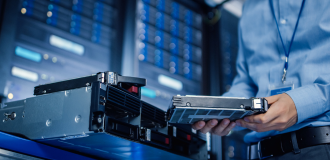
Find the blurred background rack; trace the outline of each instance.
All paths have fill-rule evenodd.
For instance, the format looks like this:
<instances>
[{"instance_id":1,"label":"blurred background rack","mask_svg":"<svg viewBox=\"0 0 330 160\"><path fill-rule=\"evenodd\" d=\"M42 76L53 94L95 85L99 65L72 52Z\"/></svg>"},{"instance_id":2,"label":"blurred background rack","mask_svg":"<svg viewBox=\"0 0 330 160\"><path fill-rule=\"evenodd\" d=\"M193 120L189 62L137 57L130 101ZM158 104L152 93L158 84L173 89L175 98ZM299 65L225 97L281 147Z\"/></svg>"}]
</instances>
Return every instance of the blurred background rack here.
<instances>
[{"instance_id":1,"label":"blurred background rack","mask_svg":"<svg viewBox=\"0 0 330 160\"><path fill-rule=\"evenodd\" d=\"M244 1L234 0L219 6L224 1L214 0L0 0L0 103L9 102L32 97L34 86L88 75L109 70L117 72L125 76L135 76L147 79L147 86L142 88L142 100L160 108L165 111L173 95L209 95L218 96L229 90L232 80L236 74L235 67L236 56L238 49L238 40L237 31L239 19ZM238 144L236 134L223 138L209 135L201 137L208 141L209 159L231 159L246 152L240 147L241 139Z\"/></svg>"}]
</instances>

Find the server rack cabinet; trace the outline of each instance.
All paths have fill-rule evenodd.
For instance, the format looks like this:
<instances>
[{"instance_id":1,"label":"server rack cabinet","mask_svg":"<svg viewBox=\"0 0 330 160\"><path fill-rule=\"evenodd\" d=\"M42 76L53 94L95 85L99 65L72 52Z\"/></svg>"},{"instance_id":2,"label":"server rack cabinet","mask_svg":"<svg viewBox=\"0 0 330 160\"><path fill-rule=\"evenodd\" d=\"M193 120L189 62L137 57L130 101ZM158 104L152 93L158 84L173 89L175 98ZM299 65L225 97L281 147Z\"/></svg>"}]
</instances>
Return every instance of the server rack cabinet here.
<instances>
[{"instance_id":1,"label":"server rack cabinet","mask_svg":"<svg viewBox=\"0 0 330 160\"><path fill-rule=\"evenodd\" d=\"M2 0L0 0L0 30L1 31L3 18L3 14L4 8L3 9L4 4L4 1ZM1 105L4 98L4 95L0 93L0 105ZM2 73L1 69L0 71L0 75ZM0 54L1 56L1 52L0 50ZM1 32L0 33L1 36Z\"/></svg>"},{"instance_id":2,"label":"server rack cabinet","mask_svg":"<svg viewBox=\"0 0 330 160\"><path fill-rule=\"evenodd\" d=\"M221 12L222 16L221 15L220 26L220 36L221 42L220 40L221 52L221 85L221 94L225 93L226 92L230 89L232 82L237 73L236 68L236 62L238 50L238 29L239 17L236 16L231 13L225 9L224 8Z\"/></svg>"},{"instance_id":3,"label":"server rack cabinet","mask_svg":"<svg viewBox=\"0 0 330 160\"><path fill-rule=\"evenodd\" d=\"M182 95L192 95L209 94L203 90L202 85L208 82L208 75L203 73L206 68L204 65L208 66L208 62L204 63L204 59L208 53L205 46L208 42L204 37L207 29L203 21L204 13L208 8L204 2L200 0L189 1L183 0L140 0L132 1L126 0L127 11L125 18L126 23L125 27L123 47L123 52L122 75L142 77L147 79L147 86L142 88L142 99L147 102L166 111L173 95L181 94ZM182 129L186 132L192 132L190 125L183 127L180 126L176 127ZM206 140L206 135L197 133L200 138Z\"/></svg>"},{"instance_id":4,"label":"server rack cabinet","mask_svg":"<svg viewBox=\"0 0 330 160\"><path fill-rule=\"evenodd\" d=\"M130 75L148 78L148 85L142 91L144 100L157 106L164 110L167 109L169 101L173 95L181 94L185 95L194 94L201 94L202 70L203 30L202 11L199 7L193 8L190 4L196 4L196 2L184 3L180 1L170 0L139 0L134 2L130 16L125 17L134 19L135 23L133 27L126 29L130 30L130 35L135 35L134 39L126 42L127 46L123 53L125 58L123 58L127 63L123 67L123 75ZM128 45L132 48L127 49Z\"/></svg>"},{"instance_id":5,"label":"server rack cabinet","mask_svg":"<svg viewBox=\"0 0 330 160\"><path fill-rule=\"evenodd\" d=\"M118 9L121 5L121 1L109 0L84 0L80 1L56 0L5 0L4 7L0 41L1 65L0 93L6 97L8 101L23 99L33 95L33 87L39 84L49 83L55 81L73 78L111 69L110 63L117 60L111 59L116 52L120 52L121 48L117 46L122 44L116 38L122 36L119 28L122 26Z\"/></svg>"}]
</instances>

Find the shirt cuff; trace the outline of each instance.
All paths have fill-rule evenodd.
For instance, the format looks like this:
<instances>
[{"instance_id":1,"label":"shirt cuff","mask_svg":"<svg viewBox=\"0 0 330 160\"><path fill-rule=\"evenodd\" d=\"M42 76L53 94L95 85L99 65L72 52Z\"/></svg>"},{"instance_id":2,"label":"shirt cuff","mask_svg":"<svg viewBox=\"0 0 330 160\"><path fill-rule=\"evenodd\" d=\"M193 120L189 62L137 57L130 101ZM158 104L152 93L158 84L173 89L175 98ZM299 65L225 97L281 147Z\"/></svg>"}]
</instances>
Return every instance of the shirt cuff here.
<instances>
[{"instance_id":1,"label":"shirt cuff","mask_svg":"<svg viewBox=\"0 0 330 160\"><path fill-rule=\"evenodd\" d=\"M294 103L296 108L298 117L297 124L301 123L302 122L307 119L314 117L323 113L326 111L325 102L324 98L322 98L323 96L318 90L318 88L314 85L308 85L306 86L291 90L285 93L290 96Z\"/></svg>"}]
</instances>

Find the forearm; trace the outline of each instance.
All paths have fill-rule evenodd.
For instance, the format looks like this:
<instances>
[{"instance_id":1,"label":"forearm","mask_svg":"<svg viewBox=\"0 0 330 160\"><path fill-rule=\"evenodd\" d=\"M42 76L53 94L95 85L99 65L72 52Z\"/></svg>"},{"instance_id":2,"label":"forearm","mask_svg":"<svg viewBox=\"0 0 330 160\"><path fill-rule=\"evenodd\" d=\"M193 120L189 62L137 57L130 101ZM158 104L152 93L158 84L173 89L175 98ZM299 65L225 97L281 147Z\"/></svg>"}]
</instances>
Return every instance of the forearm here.
<instances>
[{"instance_id":1,"label":"forearm","mask_svg":"<svg viewBox=\"0 0 330 160\"><path fill-rule=\"evenodd\" d=\"M299 123L305 120L322 114L330 110L330 103L329 99L330 93L330 76L321 76L315 80L313 84L304 86L290 91L286 92L291 98L294 101L298 115L298 119L297 123Z\"/></svg>"}]
</instances>

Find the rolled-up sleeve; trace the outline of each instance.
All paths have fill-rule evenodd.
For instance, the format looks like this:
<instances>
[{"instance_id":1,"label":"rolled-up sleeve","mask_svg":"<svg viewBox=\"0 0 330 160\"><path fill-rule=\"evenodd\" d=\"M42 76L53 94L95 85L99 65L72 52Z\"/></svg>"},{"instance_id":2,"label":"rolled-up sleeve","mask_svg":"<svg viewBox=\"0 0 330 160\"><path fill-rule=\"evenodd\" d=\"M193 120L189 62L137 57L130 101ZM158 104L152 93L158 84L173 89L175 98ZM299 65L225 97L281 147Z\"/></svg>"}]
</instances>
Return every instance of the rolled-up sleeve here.
<instances>
[{"instance_id":1,"label":"rolled-up sleeve","mask_svg":"<svg viewBox=\"0 0 330 160\"><path fill-rule=\"evenodd\" d=\"M315 80L313 84L304 86L287 92L285 93L287 94L291 97L295 104L298 116L298 119L297 124L301 123L307 119L320 115L330 110L330 100L329 102L330 96L329 98L330 92L330 76L320 76Z\"/></svg>"}]
</instances>

